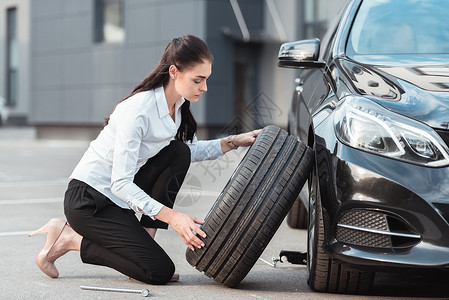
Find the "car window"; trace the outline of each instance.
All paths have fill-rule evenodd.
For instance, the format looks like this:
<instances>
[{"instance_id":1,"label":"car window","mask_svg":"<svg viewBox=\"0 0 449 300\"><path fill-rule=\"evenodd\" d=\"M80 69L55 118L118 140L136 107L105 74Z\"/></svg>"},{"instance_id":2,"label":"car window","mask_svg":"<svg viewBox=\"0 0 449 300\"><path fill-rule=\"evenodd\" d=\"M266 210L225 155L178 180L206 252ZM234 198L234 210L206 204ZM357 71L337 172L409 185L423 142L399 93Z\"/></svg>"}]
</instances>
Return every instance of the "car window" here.
<instances>
[{"instance_id":1,"label":"car window","mask_svg":"<svg viewBox=\"0 0 449 300\"><path fill-rule=\"evenodd\" d=\"M440 0L366 0L362 4L354 21L348 41L347 48L347 54L350 56L356 54L366 55L387 54L426 54L449 53L449 2Z\"/></svg>"}]
</instances>

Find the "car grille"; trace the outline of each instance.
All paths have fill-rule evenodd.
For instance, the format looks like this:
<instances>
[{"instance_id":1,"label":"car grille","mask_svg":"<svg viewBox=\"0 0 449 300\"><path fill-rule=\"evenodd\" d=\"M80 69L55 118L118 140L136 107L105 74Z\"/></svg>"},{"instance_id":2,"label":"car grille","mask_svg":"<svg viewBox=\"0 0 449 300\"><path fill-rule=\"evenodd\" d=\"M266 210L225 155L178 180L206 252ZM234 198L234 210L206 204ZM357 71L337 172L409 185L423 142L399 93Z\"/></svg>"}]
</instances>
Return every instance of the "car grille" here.
<instances>
[{"instance_id":1,"label":"car grille","mask_svg":"<svg viewBox=\"0 0 449 300\"><path fill-rule=\"evenodd\" d=\"M379 248L388 248L392 249L409 247L415 245L421 240L421 236L411 229L405 222L398 218L385 213L378 211L362 209L352 209L342 214L338 222L336 232L336 239L340 242L360 246Z\"/></svg>"},{"instance_id":2,"label":"car grille","mask_svg":"<svg viewBox=\"0 0 449 300\"><path fill-rule=\"evenodd\" d=\"M441 130L436 130L436 131L440 136L449 148L449 131Z\"/></svg>"},{"instance_id":3,"label":"car grille","mask_svg":"<svg viewBox=\"0 0 449 300\"><path fill-rule=\"evenodd\" d=\"M446 221L447 222L449 223L449 204L441 203L433 203L437 209L437 210L443 217Z\"/></svg>"}]
</instances>

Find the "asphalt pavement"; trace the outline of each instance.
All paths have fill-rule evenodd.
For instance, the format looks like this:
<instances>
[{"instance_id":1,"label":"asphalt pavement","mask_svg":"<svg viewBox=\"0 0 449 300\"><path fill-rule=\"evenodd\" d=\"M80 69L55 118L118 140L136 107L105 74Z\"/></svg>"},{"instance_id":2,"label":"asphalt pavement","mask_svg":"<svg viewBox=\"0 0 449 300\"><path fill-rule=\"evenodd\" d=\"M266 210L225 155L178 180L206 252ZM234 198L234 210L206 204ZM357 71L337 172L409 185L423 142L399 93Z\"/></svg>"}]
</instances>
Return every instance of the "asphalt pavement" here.
<instances>
[{"instance_id":1,"label":"asphalt pavement","mask_svg":"<svg viewBox=\"0 0 449 300\"><path fill-rule=\"evenodd\" d=\"M41 226L54 217L64 218L62 203L69 175L88 146L89 141L58 140L36 140L33 128L4 128L0 129L0 299L140 299L141 295L128 293L82 290L80 286L90 286L133 289L148 289L151 298L164 299L383 299L440 297L446 299L449 295L445 288L448 277L440 274L435 277L419 274L381 275L371 296L357 296L316 293L308 287L306 266L278 263L275 268L261 261L257 262L247 276L238 287L232 289L222 286L190 266L185 259L186 247L174 230L158 231L156 239L172 258L180 275L180 281L163 286L155 286L132 280L112 269L82 263L78 252L70 252L55 262L61 276L56 279L51 279L41 272L35 264L34 258L44 244L45 236L41 235L29 238L28 234ZM218 160L192 164L175 204L175 209L198 217L204 218L244 154L245 148L227 154ZM306 251L307 231L290 229L284 222L262 255L268 262L282 250Z\"/></svg>"}]
</instances>

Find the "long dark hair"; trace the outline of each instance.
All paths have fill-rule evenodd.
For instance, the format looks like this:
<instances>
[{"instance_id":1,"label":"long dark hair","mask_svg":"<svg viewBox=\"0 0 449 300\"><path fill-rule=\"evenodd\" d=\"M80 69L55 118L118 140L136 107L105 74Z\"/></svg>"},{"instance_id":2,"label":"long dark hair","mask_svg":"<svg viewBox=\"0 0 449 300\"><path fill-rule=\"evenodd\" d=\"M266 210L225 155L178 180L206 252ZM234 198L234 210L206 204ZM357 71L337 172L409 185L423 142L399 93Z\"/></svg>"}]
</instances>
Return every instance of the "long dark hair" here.
<instances>
[{"instance_id":1,"label":"long dark hair","mask_svg":"<svg viewBox=\"0 0 449 300\"><path fill-rule=\"evenodd\" d=\"M169 80L169 67L174 64L179 71L191 68L196 64L207 61L212 62L213 60L212 54L206 44L199 38L193 35L184 35L184 36L172 39L168 44L159 62L154 68L133 90L128 96L119 101L119 103L140 92L151 90L167 84ZM181 111L182 121L175 137L178 141L193 141L193 137L197 129L197 124L190 110L190 101L186 100L181 107ZM110 118L106 118L104 124L106 127Z\"/></svg>"}]
</instances>

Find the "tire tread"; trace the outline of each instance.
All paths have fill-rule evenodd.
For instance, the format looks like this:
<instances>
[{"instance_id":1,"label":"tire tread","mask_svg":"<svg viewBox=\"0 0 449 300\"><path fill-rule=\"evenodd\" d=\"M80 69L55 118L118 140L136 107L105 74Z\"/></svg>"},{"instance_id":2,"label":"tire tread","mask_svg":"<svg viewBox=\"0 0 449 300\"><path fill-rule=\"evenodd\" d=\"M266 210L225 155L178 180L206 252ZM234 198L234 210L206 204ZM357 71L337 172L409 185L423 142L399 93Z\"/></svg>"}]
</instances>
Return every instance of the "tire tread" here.
<instances>
[{"instance_id":1,"label":"tire tread","mask_svg":"<svg viewBox=\"0 0 449 300\"><path fill-rule=\"evenodd\" d=\"M203 240L207 246L193 252L189 249L186 253L187 260L190 264L216 281L230 287L237 285L248 273L271 239L283 220L305 182L312 167L313 157L311 150L284 131L274 126L268 126L263 130L245 156L230 179L205 219L202 229L207 233L207 237Z\"/></svg>"}]
</instances>

